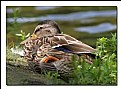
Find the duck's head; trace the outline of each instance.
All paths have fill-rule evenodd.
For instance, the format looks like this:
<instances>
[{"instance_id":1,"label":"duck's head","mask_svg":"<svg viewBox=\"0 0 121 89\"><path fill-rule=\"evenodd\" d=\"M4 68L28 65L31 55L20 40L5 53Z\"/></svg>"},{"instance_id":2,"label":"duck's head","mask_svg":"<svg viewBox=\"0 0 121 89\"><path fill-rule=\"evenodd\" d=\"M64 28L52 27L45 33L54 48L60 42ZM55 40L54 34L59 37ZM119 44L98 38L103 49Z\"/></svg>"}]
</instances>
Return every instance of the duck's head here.
<instances>
[{"instance_id":1,"label":"duck's head","mask_svg":"<svg viewBox=\"0 0 121 89\"><path fill-rule=\"evenodd\" d=\"M56 34L60 34L61 33L60 29L58 25L55 21L49 20L46 20L42 21L36 26L34 31L32 35L28 38L20 43L20 44L24 44L30 40L33 39L44 37L52 36Z\"/></svg>"},{"instance_id":2,"label":"duck's head","mask_svg":"<svg viewBox=\"0 0 121 89\"><path fill-rule=\"evenodd\" d=\"M41 38L42 37L52 36L56 34L60 34L61 33L60 29L58 25L55 21L49 20L45 20L43 21L42 21L36 26L34 31L32 35L31 34L31 39L35 39L39 37Z\"/></svg>"}]
</instances>

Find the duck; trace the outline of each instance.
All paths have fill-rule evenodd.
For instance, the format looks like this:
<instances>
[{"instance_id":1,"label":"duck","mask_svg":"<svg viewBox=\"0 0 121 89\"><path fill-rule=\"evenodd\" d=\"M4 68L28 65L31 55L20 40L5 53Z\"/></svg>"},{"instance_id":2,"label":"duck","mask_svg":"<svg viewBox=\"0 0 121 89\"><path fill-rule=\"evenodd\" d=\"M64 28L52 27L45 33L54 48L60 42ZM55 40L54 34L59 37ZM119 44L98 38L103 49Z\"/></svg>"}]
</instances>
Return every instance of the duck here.
<instances>
[{"instance_id":1,"label":"duck","mask_svg":"<svg viewBox=\"0 0 121 89\"><path fill-rule=\"evenodd\" d=\"M46 63L50 61L57 61L65 58L64 57L64 56L68 56L67 60L68 59L70 59L70 55L71 55L75 54L80 56L81 55L85 56L86 58L85 60L91 64L92 63L92 59L90 58L89 54L93 54L92 53L97 51L97 50L90 46L84 43L69 35L61 33L60 27L59 26L55 21L51 20L46 20L42 21L36 26L34 31L30 37L29 37L25 40L20 43L22 45L24 45L25 55L25 57L29 60L39 61L37 60L39 59L40 61L38 62L44 62ZM58 55L62 57L60 57L56 56Z\"/></svg>"}]
</instances>

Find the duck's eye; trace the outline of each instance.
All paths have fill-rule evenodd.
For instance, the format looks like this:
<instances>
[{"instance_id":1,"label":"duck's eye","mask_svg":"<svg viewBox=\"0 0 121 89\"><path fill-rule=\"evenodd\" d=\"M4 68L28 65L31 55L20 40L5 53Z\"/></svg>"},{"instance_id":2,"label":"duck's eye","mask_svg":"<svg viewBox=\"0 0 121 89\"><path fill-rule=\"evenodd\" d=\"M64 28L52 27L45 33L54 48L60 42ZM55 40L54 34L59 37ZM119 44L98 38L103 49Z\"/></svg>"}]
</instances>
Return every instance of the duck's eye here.
<instances>
[{"instance_id":1,"label":"duck's eye","mask_svg":"<svg viewBox=\"0 0 121 89\"><path fill-rule=\"evenodd\" d=\"M36 32L40 31L40 29L36 29L35 33L38 33Z\"/></svg>"},{"instance_id":2,"label":"duck's eye","mask_svg":"<svg viewBox=\"0 0 121 89\"><path fill-rule=\"evenodd\" d=\"M46 32L50 32L50 30L46 30Z\"/></svg>"},{"instance_id":3,"label":"duck's eye","mask_svg":"<svg viewBox=\"0 0 121 89\"><path fill-rule=\"evenodd\" d=\"M43 27L40 27L41 30Z\"/></svg>"}]
</instances>

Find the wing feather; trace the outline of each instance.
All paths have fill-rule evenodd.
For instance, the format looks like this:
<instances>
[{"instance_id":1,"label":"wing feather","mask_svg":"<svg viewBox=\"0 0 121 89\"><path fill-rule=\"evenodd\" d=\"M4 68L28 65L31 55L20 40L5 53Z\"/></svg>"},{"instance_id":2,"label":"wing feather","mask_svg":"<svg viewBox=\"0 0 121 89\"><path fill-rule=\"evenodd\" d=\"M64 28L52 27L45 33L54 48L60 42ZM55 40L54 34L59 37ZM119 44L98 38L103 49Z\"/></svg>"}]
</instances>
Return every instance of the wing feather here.
<instances>
[{"instance_id":1,"label":"wing feather","mask_svg":"<svg viewBox=\"0 0 121 89\"><path fill-rule=\"evenodd\" d=\"M60 35L55 35L55 36L51 38L52 42L52 48L62 51L66 52L79 53L77 54L82 53L91 53L96 51L97 50L88 45L83 43L84 42L79 41L76 39L68 35L62 34Z\"/></svg>"}]
</instances>

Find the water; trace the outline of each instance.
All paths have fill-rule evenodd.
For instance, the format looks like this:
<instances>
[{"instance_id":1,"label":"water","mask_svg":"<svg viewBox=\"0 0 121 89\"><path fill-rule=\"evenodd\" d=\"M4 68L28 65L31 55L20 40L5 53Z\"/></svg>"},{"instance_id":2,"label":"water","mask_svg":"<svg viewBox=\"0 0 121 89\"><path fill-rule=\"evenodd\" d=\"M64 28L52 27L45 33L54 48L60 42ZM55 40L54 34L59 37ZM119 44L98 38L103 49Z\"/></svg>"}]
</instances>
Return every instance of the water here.
<instances>
[{"instance_id":1,"label":"water","mask_svg":"<svg viewBox=\"0 0 121 89\"><path fill-rule=\"evenodd\" d=\"M35 6L35 9L38 10L47 10L52 9L59 8L59 6ZM13 13L14 12L12 8L10 8L5 11L8 13ZM20 6L19 8L15 8L21 10Z\"/></svg>"},{"instance_id":2,"label":"water","mask_svg":"<svg viewBox=\"0 0 121 89\"><path fill-rule=\"evenodd\" d=\"M44 20L49 19L53 20L68 21L85 19L93 17L107 17L112 16L116 17L116 10L107 10L103 11L93 11L79 12L72 13L66 14L58 14L54 15L56 14L51 14L46 16L34 17L29 17L31 18L26 17L18 18L17 21L19 23L32 22ZM12 23L10 22L14 22L14 19L13 18L9 18L8 17L7 22Z\"/></svg>"},{"instance_id":3,"label":"water","mask_svg":"<svg viewBox=\"0 0 121 89\"><path fill-rule=\"evenodd\" d=\"M7 13L13 13L13 9L7 9Z\"/></svg>"},{"instance_id":4,"label":"water","mask_svg":"<svg viewBox=\"0 0 121 89\"><path fill-rule=\"evenodd\" d=\"M110 31L116 29L116 25L115 25L108 23L102 23L96 26L92 26L84 27L75 28L76 31L83 32L87 32L93 34L93 33L97 33L101 32Z\"/></svg>"},{"instance_id":5,"label":"water","mask_svg":"<svg viewBox=\"0 0 121 89\"><path fill-rule=\"evenodd\" d=\"M60 6L56 7L58 6L36 6L35 9L38 10L46 10L58 8Z\"/></svg>"},{"instance_id":6,"label":"water","mask_svg":"<svg viewBox=\"0 0 121 89\"><path fill-rule=\"evenodd\" d=\"M10 8L5 11L8 13L13 13L14 11L14 9ZM21 10L21 8L19 7L17 8L15 9L17 10Z\"/></svg>"}]
</instances>

